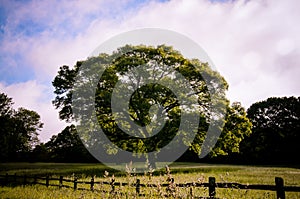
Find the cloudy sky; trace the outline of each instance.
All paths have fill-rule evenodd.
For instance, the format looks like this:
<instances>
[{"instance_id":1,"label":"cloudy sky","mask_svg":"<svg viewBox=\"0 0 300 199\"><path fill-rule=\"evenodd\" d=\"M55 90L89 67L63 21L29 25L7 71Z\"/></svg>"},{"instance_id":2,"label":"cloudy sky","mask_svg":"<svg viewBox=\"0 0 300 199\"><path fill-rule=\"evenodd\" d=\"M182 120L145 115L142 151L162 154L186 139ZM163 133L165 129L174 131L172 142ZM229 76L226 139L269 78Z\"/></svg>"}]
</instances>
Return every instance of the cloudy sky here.
<instances>
[{"instance_id":1,"label":"cloudy sky","mask_svg":"<svg viewBox=\"0 0 300 199\"><path fill-rule=\"evenodd\" d=\"M47 141L52 135L60 132L67 125L58 119L58 114L51 103L54 98L51 82L57 73L59 66L66 65L73 66L77 61L87 58L92 51L103 42L112 37L121 33L139 28L152 27L172 30L185 35L200 45L207 53L215 64L218 70L225 78L229 84L228 98L232 101L239 101L246 109L253 103L274 96L300 96L299 80L300 74L300 23L300 0L294 0L172 0L168 1L150 0L122 0L118 1L110 0L26 0L22 1L0 0L0 91L5 93L15 101L15 108L22 107L37 111L41 116L44 126L40 134L41 141Z\"/></svg>"}]
</instances>

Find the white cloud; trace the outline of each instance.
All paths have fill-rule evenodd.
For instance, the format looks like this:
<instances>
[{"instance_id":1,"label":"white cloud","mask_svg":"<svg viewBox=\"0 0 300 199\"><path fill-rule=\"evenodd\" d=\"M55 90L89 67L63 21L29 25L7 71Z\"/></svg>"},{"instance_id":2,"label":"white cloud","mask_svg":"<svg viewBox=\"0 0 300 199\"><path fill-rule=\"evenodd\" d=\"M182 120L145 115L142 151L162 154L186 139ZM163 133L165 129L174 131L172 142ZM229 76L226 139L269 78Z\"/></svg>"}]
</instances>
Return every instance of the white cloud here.
<instances>
[{"instance_id":1,"label":"white cloud","mask_svg":"<svg viewBox=\"0 0 300 199\"><path fill-rule=\"evenodd\" d=\"M279 55L284 56L290 54L294 49L295 51L295 45L294 41L290 38L284 38L282 39L281 39L277 42L276 47L276 51Z\"/></svg>"},{"instance_id":2,"label":"white cloud","mask_svg":"<svg viewBox=\"0 0 300 199\"><path fill-rule=\"evenodd\" d=\"M300 88L298 84L300 73L299 67L300 63L300 27L298 22L300 18L300 1L296 0L278 1L268 0L250 1L246 0L236 1L229 1L225 3L213 3L207 0L184 1L180 0L172 0L164 3L151 1L132 8L129 1L68 1L34 1L23 8L19 3L16 7L21 8L11 17L11 21L5 26L7 33L3 47L5 51L14 53L17 49L36 73L35 79L39 82L47 81L48 88L39 87L36 82L36 88L39 92L30 103L44 104L45 109L35 106L37 111L41 110L45 114L44 118L48 117L46 107L57 118L57 114L50 103L50 98L46 100L43 96L51 86L49 82L53 79L57 72L59 66L66 64L71 66L75 64L77 60L85 59L97 46L107 39L119 33L129 30L145 27L153 27L169 29L186 35L201 45L211 58L220 72L229 83L228 97L233 101L241 101L244 106L248 107L253 103L271 96L300 95ZM43 31L33 36L20 33L13 33L16 24L21 23L25 16L44 26ZM60 125L57 119L49 119L47 123L51 126L55 126L54 122ZM15 89L22 85L14 85Z\"/></svg>"},{"instance_id":3,"label":"white cloud","mask_svg":"<svg viewBox=\"0 0 300 199\"><path fill-rule=\"evenodd\" d=\"M300 14L296 8L300 6L300 2L295 0L283 1L273 1L269 0L261 1L235 1L224 3L211 3L208 1L183 1L179 0L161 4L155 3L140 10L137 15L124 22L124 25L128 24L132 27L159 27L174 30L184 34L188 36L197 42L204 48L215 63L221 73L229 83L230 88L228 94L229 98L233 101L241 101L243 105L248 107L255 102L273 96L296 95L300 95L300 88L297 84L300 75L299 71L300 59L298 58L300 53L300 29L298 25Z\"/></svg>"}]
</instances>

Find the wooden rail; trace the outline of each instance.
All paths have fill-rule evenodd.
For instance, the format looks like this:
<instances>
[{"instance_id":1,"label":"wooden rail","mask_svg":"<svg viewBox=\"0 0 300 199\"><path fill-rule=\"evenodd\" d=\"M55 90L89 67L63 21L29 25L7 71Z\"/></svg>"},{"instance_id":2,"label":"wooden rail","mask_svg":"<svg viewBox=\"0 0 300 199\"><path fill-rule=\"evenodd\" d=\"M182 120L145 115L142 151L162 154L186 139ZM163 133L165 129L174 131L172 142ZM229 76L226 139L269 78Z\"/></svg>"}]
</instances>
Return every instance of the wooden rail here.
<instances>
[{"instance_id":1,"label":"wooden rail","mask_svg":"<svg viewBox=\"0 0 300 199\"><path fill-rule=\"evenodd\" d=\"M216 188L246 189L257 190L276 191L277 199L285 199L285 192L300 192L300 186L284 186L284 180L279 177L275 177L275 185L268 185L254 184L248 185L237 183L229 183L225 182L217 183L214 177L209 177L209 181L206 183L175 183L173 178L169 183L159 184L141 184L139 179L136 180L136 183L125 183L115 182L114 178L110 182L106 181L96 181L92 177L90 181L79 181L75 176L73 180L69 179L65 179L62 175L58 178L51 178L48 176L44 177L32 176L22 175L24 176L12 175L0 175L0 181L2 186L18 184L26 185L27 184L34 184L45 185L46 187L53 186L69 188L73 188L75 190L87 190L103 192L109 192L104 190L97 190L93 187L97 184L108 185L111 187L109 193L115 193L115 186L130 186L135 187L135 194L140 195L145 195L141 193L141 187L149 187L158 188L158 186L162 187L166 187L168 192L172 195L172 191L176 191L171 187L181 187L190 188L190 195L194 198L192 187L208 187L208 198L216 198ZM89 188L78 188L78 184L90 184ZM50 181L57 181L57 184L51 184ZM63 184L68 181L69 185ZM71 186L70 184L74 184Z\"/></svg>"}]
</instances>

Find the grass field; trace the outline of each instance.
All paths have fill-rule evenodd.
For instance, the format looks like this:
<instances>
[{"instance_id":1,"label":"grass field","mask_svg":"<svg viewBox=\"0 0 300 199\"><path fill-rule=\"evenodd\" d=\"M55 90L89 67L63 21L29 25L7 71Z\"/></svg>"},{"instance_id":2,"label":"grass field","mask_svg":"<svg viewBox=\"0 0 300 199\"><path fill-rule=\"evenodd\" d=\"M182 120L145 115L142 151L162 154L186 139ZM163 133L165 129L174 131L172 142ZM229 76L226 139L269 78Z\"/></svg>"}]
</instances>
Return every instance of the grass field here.
<instances>
[{"instance_id":1,"label":"grass field","mask_svg":"<svg viewBox=\"0 0 300 199\"><path fill-rule=\"evenodd\" d=\"M208 178L211 176L216 178L216 182L235 182L245 184L267 184L274 185L274 177L283 177L285 185L296 186L300 186L300 169L286 166L279 167L263 166L218 165L193 163L175 163L170 166L171 174L176 183L199 182L208 182ZM79 181L89 181L91 176L95 176L95 181L110 181L114 173L116 182L121 182L134 183L138 177L143 184L150 183L160 184L167 183L167 176L164 170L155 171L150 179L148 174L142 174L138 176L131 174L130 175L108 168L101 164L92 164L34 163L2 163L0 166L0 175L5 173L21 175L37 175L41 176L50 175L56 177L61 175L71 178L77 176ZM41 185L33 185L35 186L25 185L27 186L3 187L0 188L0 198L107 198L111 196L107 193L104 193L78 190L76 192L69 188L60 189L56 187L51 187L47 188ZM276 198L276 193L273 191L247 190L231 189L226 189L216 188L217 198ZM160 191L165 193L166 189L159 190L156 188L142 188L141 193L147 194L147 197L138 197L141 198L164 198L156 196ZM114 198L133 198L134 188L125 187L117 187L116 190L126 194L114 196ZM176 191L178 198L187 198L189 194L190 189L186 188L177 188ZM208 196L208 192L207 188L193 188L194 195L199 196ZM300 198L300 192L286 192L286 198ZM109 191L110 187L97 184L94 189ZM105 179L103 176L105 171L109 172ZM80 186L88 188L89 185L85 185L81 184Z\"/></svg>"}]
</instances>

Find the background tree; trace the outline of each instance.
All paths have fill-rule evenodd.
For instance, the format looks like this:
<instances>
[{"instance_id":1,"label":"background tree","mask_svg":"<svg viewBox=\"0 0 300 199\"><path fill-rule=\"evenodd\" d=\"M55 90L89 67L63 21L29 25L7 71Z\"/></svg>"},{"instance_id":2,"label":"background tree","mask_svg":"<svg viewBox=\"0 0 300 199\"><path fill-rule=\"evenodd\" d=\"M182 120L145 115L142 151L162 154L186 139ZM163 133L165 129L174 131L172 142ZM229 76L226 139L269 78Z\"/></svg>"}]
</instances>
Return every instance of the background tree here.
<instances>
[{"instance_id":1,"label":"background tree","mask_svg":"<svg viewBox=\"0 0 300 199\"><path fill-rule=\"evenodd\" d=\"M19 134L22 130L23 137L21 138L25 141L23 143L24 151L28 151L34 148L39 142L38 135L38 131L42 130L43 124L40 120L40 117L38 113L34 111L25 109L26 108L19 108L17 112L14 115L15 120L20 122L19 126L20 124L19 130Z\"/></svg>"},{"instance_id":2,"label":"background tree","mask_svg":"<svg viewBox=\"0 0 300 199\"><path fill-rule=\"evenodd\" d=\"M271 97L266 100L252 104L247 111L247 114L253 125L252 132L253 132L251 136L243 141L242 147L242 151L245 159L255 161L262 163L299 163L300 158L297 158L297 152L300 151L300 97L296 98L297 97Z\"/></svg>"},{"instance_id":3,"label":"background tree","mask_svg":"<svg viewBox=\"0 0 300 199\"><path fill-rule=\"evenodd\" d=\"M9 141L10 143L11 137L10 133L13 129L12 127L13 125L12 120L12 116L13 112L12 105L13 105L12 98L9 98L6 94L2 93L0 95L0 122L1 126L0 131L0 159L4 161L8 158L10 154L9 154L11 150L12 151Z\"/></svg>"},{"instance_id":4,"label":"background tree","mask_svg":"<svg viewBox=\"0 0 300 199\"><path fill-rule=\"evenodd\" d=\"M13 103L12 98L6 97L8 96L1 92L0 97L0 120L1 126L0 130L1 158L4 161L12 161L20 160L27 157L27 153L31 151L38 142L38 131L42 129L43 124L40 120L40 116L34 111L28 110L24 108L19 108L16 112L12 107Z\"/></svg>"},{"instance_id":5,"label":"background tree","mask_svg":"<svg viewBox=\"0 0 300 199\"><path fill-rule=\"evenodd\" d=\"M12 98L9 98L6 94L2 93L0 93L0 116L2 117L7 116L11 116L13 112L12 105L13 105Z\"/></svg>"},{"instance_id":6,"label":"background tree","mask_svg":"<svg viewBox=\"0 0 300 199\"><path fill-rule=\"evenodd\" d=\"M74 125L70 125L65 128L62 132L57 135L53 135L49 141L43 145L40 145L37 152L42 153L47 153L46 155L48 156L51 161L60 162L95 162L94 158L92 157L82 143L77 133Z\"/></svg>"},{"instance_id":7,"label":"background tree","mask_svg":"<svg viewBox=\"0 0 300 199\"><path fill-rule=\"evenodd\" d=\"M49 151L45 144L43 143L39 143L41 144L36 145L34 149L32 151L30 155L30 161L33 162L53 162L56 160L52 160L50 156Z\"/></svg>"},{"instance_id":8,"label":"background tree","mask_svg":"<svg viewBox=\"0 0 300 199\"><path fill-rule=\"evenodd\" d=\"M130 113L130 119L140 126L144 126L148 124L151 119L150 108L153 104L159 104L167 111L166 116L168 120L161 132L149 139L138 139L125 133L118 128L114 120L111 108L111 96L115 86L118 81L130 81L135 78L135 84L139 84L140 78L133 75L130 71L138 66L145 65L151 65L153 70L149 74L154 76L156 71L161 70L160 74L164 79L168 74L169 69L173 68L187 79L192 86L198 99L200 114L200 123L198 132L195 139L194 144L191 149L197 153L201 153L201 145L205 138L206 132L210 122L208 118L215 113L210 108L211 94L208 90L219 95L217 103L223 104L228 109L229 113L226 119L236 122L236 126L227 124L224 133L219 142L225 142L214 149L214 155L225 155L232 151L238 151L238 144L232 144L235 142L240 143L244 136L249 134L250 123L246 119L242 119L245 115L237 104L229 108L229 103L225 96L225 92L228 86L225 80L220 74L215 71L211 70L208 64L195 59L191 60L185 58L177 51L170 47L162 45L157 47L137 46L127 46L117 49L112 55L104 54L78 62L72 70L67 66L61 66L57 76L52 83L55 88L56 99L52 102L59 111L60 118L66 120L72 120L73 118L71 106L72 102L72 90L76 75L85 75L90 74L84 80L83 84L87 84L92 79L97 78L97 66L101 63L109 65L103 73L97 85L98 85L95 98L98 121L107 136L113 142L119 147L129 151L144 153L155 150L163 146L173 138L178 129L178 125L180 121L180 104L172 92L163 86L156 84L151 84L138 88L123 88L126 89L135 89L135 91L130 99L129 109ZM88 69L78 72L82 65L86 65L90 66ZM93 105L89 104L81 103L83 109ZM162 66L162 69L155 69L156 65ZM142 136L149 132L141 132ZM167 77L164 81L171 81ZM127 77L122 79L122 75Z\"/></svg>"}]
</instances>

